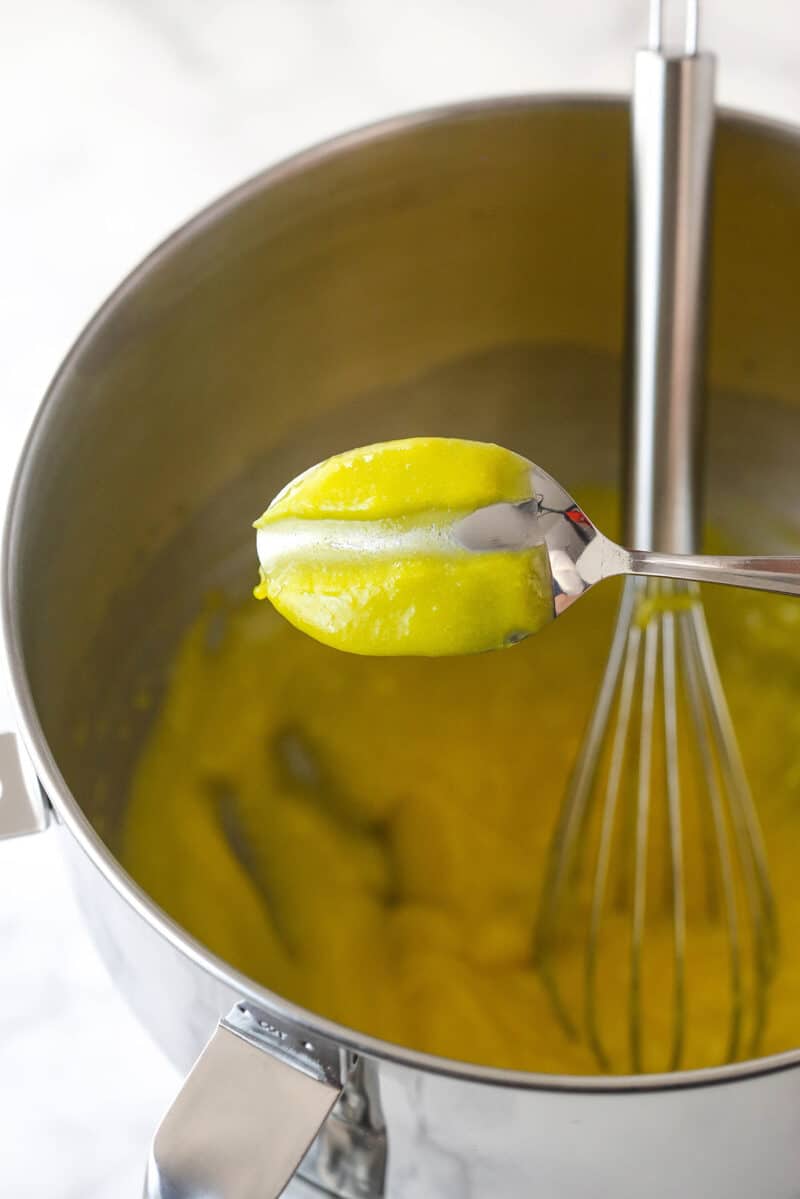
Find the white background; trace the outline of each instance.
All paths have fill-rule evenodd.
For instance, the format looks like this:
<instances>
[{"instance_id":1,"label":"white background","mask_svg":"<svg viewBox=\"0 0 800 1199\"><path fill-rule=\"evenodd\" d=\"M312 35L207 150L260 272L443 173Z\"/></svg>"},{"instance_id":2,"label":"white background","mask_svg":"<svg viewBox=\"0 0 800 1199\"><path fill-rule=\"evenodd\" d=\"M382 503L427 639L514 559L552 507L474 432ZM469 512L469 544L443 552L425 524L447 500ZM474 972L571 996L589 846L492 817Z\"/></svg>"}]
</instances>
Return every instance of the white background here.
<instances>
[{"instance_id":1,"label":"white background","mask_svg":"<svg viewBox=\"0 0 800 1199\"><path fill-rule=\"evenodd\" d=\"M354 125L411 108L477 95L546 90L623 90L629 86L631 50L646 37L646 0L266 0L1 0L0 5L0 112L2 116L0 256L0 509L25 430L58 362L95 307L146 251L195 210L243 178L296 149ZM52 841L47 836L0 846L0 1196L12 1199L139 1199L148 1136L178 1083L177 1076L128 1014L85 936ZM800 22L795 0L710 0L704 7L703 42L719 53L721 101L800 122ZM0 729L9 725L8 705L0 692Z\"/></svg>"}]
</instances>

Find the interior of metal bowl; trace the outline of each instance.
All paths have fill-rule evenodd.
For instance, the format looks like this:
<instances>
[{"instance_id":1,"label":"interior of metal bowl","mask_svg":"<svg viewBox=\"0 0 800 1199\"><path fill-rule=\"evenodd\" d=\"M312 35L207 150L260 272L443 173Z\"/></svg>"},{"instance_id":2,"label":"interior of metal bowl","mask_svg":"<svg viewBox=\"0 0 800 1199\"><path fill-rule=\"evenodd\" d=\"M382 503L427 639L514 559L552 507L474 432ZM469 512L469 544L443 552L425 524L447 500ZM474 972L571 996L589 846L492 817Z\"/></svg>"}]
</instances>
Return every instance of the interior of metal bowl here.
<instances>
[{"instance_id":1,"label":"interior of metal bowl","mask_svg":"<svg viewBox=\"0 0 800 1199\"><path fill-rule=\"evenodd\" d=\"M78 345L56 381L37 429L17 503L12 624L40 725L70 790L113 852L118 843L131 769L151 716L131 701L143 686L158 695L175 644L211 585L245 597L254 579L254 545L249 523L282 484L310 463L354 445L410 434L449 434L500 442L541 463L572 490L616 482L625 278L628 125L625 105L599 101L523 100L475 105L355 135L275 169L228 197L164 245L115 295ZM794 545L800 521L796 468L800 423L796 280L800 273L800 143L792 132L727 116L719 127L714 221L709 500L710 516L741 548L776 552Z\"/></svg>"}]
</instances>

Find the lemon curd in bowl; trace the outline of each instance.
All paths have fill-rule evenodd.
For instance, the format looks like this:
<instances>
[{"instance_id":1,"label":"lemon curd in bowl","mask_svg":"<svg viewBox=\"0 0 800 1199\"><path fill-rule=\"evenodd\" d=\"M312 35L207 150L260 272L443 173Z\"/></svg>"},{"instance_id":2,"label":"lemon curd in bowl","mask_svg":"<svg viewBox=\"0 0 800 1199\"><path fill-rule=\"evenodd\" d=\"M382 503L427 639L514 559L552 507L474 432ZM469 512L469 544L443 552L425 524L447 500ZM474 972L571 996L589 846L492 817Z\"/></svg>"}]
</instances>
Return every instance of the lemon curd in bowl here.
<instances>
[{"instance_id":1,"label":"lemon curd in bowl","mask_svg":"<svg viewBox=\"0 0 800 1199\"><path fill-rule=\"evenodd\" d=\"M585 1075L599 1068L583 1038L568 1035L533 964L534 927L549 839L607 652L615 612L616 588L608 584L539 634L510 650L447 658L375 658L344 654L304 636L263 604L237 603L212 595L180 645L165 695L135 772L122 843L124 862L142 885L178 920L233 965L300 1004L358 1030L446 1057L500 1067ZM763 824L777 898L782 948L760 1053L790 1049L800 1041L800 896L795 877L800 844L800 604L789 599L708 587L703 594L735 724ZM705 831L691 798L693 762L684 762L688 1004L685 1067L710 1066L725 1058L731 1002L727 943L721 927L720 896L701 867ZM648 860L651 898L643 985L648 997L644 1068L663 1070L671 1034L672 956L665 827L654 819ZM614 1070L626 1069L629 923L614 911L613 897L602 940L599 981L601 1012ZM563 992L580 1017L585 895L582 891L556 963ZM601 527L614 528L611 494L583 492L581 499ZM611 883L611 897L631 885L623 866ZM745 985L753 985L746 931L742 943ZM740 1056L751 1049L745 1029Z\"/></svg>"}]
</instances>

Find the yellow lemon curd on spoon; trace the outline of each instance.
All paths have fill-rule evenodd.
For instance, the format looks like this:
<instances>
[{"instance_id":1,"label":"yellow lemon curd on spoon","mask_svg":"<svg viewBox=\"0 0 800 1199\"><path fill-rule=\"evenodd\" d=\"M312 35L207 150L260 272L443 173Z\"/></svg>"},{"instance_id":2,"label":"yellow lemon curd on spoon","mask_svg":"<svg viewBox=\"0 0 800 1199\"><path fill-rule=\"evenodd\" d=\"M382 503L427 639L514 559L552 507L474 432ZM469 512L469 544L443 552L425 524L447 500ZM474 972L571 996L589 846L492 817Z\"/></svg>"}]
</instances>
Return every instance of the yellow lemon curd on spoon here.
<instances>
[{"instance_id":1,"label":"yellow lemon curd on spoon","mask_svg":"<svg viewBox=\"0 0 800 1199\"><path fill-rule=\"evenodd\" d=\"M547 554L542 543L511 549L470 550L454 535L459 522L479 509L502 503L520 504L533 499L530 462L513 452L491 444L447 438L415 438L372 445L335 456L305 472L282 491L256 523L262 577L255 596L268 599L296 627L329 646L364 655L438 656L468 654L515 644L553 619L553 599Z\"/></svg>"}]
</instances>

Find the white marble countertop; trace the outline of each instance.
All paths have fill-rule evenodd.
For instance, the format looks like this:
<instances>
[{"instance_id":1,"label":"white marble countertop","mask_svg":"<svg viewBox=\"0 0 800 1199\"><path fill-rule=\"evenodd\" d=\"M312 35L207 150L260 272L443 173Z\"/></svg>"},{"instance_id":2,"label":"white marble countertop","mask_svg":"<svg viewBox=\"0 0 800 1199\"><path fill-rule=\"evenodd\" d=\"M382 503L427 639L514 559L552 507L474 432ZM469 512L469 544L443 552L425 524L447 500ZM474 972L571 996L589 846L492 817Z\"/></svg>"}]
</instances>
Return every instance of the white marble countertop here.
<instances>
[{"instance_id":1,"label":"white marble countertop","mask_svg":"<svg viewBox=\"0 0 800 1199\"><path fill-rule=\"evenodd\" d=\"M26 428L56 365L93 309L152 245L208 200L274 159L348 127L407 109L470 96L533 90L624 90L629 84L631 49L644 38L646 0L404 0L29 0L28 4L4 5L0 81L4 131L2 331L0 367L0 507ZM0 1194L15 1199L139 1199L148 1136L178 1084L178 1077L127 1012L82 929L54 844L47 836L0 845ZM800 29L794 0L707 0L703 41L719 53L722 102L800 122ZM0 693L0 730L11 722L6 697Z\"/></svg>"}]
</instances>

